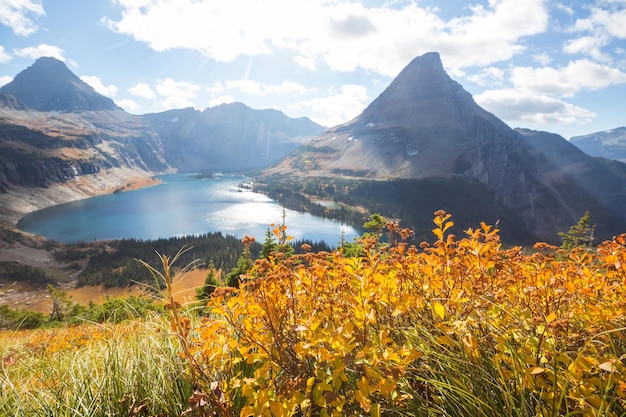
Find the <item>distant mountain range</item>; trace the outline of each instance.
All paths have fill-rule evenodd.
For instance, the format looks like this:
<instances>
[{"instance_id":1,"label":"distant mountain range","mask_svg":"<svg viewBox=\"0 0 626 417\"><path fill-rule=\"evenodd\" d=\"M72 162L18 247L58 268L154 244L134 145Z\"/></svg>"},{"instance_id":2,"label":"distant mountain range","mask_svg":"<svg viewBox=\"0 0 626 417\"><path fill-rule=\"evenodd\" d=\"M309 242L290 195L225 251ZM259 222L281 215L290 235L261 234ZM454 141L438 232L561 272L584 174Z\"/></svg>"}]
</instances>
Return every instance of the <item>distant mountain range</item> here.
<instances>
[{"instance_id":1,"label":"distant mountain range","mask_svg":"<svg viewBox=\"0 0 626 417\"><path fill-rule=\"evenodd\" d=\"M599 240L626 230L626 164L592 157L578 149L575 144L593 154L592 148L605 157L618 157L625 147L622 130L566 140L550 133L511 128L476 104L468 92L445 73L438 53L431 53L415 58L378 97L353 121L326 130L308 119L292 119L275 110L254 110L238 102L198 111L190 108L136 116L127 113L75 76L63 63L53 58L41 58L0 89L0 212L11 209L17 214L79 197L75 194L56 193L37 200L43 192L64 184L66 190L88 189L83 196L96 194L124 184L130 177L177 171L265 169L264 177L283 177L298 181L308 178L376 181L377 185L389 180L414 181L415 189L427 190L419 181L435 182L440 193L449 193L444 201L453 201L452 208L473 213L467 222L477 225L487 211L537 239L555 240L557 232L566 230L590 209ZM420 194L420 203L407 198L413 204L429 205L428 196ZM477 190L460 198L451 190Z\"/></svg>"},{"instance_id":2,"label":"distant mountain range","mask_svg":"<svg viewBox=\"0 0 626 417\"><path fill-rule=\"evenodd\" d=\"M224 104L201 111L190 108L143 115L144 119L150 122L161 139L167 161L173 167L180 171L207 170L242 170L263 168L267 167L323 131L323 127L306 118L293 119L276 110L254 110L240 103Z\"/></svg>"},{"instance_id":3,"label":"distant mountain range","mask_svg":"<svg viewBox=\"0 0 626 417\"><path fill-rule=\"evenodd\" d=\"M352 121L328 130L284 159L276 166L268 170L265 174L298 177L328 177L337 176L383 180L399 178L420 180L435 177L458 180L477 181L494 191L497 199L521 218L528 231L540 239L554 240L558 231L565 231L589 209L597 223L598 237L610 237L614 232L626 230L626 182L613 171L558 135L524 130L513 130L492 114L479 107L468 92L446 74L437 53L430 53L415 59L401 71L385 91ZM485 196L475 195L478 201Z\"/></svg>"},{"instance_id":4,"label":"distant mountain range","mask_svg":"<svg viewBox=\"0 0 626 417\"><path fill-rule=\"evenodd\" d=\"M0 88L0 212L10 205L2 202L13 189L12 198L20 198L19 187L47 187L64 183L74 191L81 188L86 190L81 196L74 193L52 199L57 202L109 191L122 186L132 177L148 177L158 173L214 169L245 170L266 167L312 137L322 132L325 128L305 118L294 120L275 110L255 110L238 103L209 108L202 112L191 109L175 110L141 116L131 115L119 107L110 99L101 95L71 72L63 62L53 58L39 58L34 64L17 75L13 81ZM31 207L21 203L25 211L39 208L43 203L38 203ZM107 183L98 183L109 172Z\"/></svg>"},{"instance_id":5,"label":"distant mountain range","mask_svg":"<svg viewBox=\"0 0 626 417\"><path fill-rule=\"evenodd\" d=\"M599 157L621 161L626 163L626 127L620 127L611 130L580 136L572 137L570 141L589 155Z\"/></svg>"}]
</instances>

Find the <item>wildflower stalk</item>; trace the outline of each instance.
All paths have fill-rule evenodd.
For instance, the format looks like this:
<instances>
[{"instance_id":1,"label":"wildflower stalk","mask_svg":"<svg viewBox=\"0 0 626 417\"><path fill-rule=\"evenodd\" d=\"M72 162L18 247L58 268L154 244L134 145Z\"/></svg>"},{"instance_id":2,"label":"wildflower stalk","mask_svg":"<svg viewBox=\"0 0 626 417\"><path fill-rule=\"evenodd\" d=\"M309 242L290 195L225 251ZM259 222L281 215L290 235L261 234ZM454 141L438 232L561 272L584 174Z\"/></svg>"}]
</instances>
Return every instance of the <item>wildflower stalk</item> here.
<instances>
[{"instance_id":1,"label":"wildflower stalk","mask_svg":"<svg viewBox=\"0 0 626 417\"><path fill-rule=\"evenodd\" d=\"M186 317L182 316L179 309L179 305L174 298L173 283L175 278L172 274L172 267L180 257L183 254L191 248L186 248L182 247L175 256L171 258L168 256L157 253L162 266L163 272L158 270L149 264L142 260L137 260L150 271L158 285L161 281L165 286L165 297L166 306L172 311L172 330L176 333L189 369L191 381L194 388L198 386L198 369L190 349L188 338L191 325L190 320Z\"/></svg>"}]
</instances>

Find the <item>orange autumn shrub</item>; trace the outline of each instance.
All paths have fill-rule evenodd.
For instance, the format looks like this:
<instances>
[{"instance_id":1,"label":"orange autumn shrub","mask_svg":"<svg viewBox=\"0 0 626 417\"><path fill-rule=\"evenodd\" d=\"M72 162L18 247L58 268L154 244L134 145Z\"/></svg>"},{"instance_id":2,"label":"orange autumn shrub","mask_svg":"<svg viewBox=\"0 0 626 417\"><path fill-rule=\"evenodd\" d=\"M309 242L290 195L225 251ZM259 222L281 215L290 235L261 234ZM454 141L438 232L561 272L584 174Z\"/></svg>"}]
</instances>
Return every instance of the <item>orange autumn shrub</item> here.
<instances>
[{"instance_id":1,"label":"orange autumn shrub","mask_svg":"<svg viewBox=\"0 0 626 417\"><path fill-rule=\"evenodd\" d=\"M195 374L200 375L199 389L192 403L202 415L280 416L297 415L380 415L388 413L462 415L624 415L626 411L626 301L626 235L621 235L591 251L575 248L568 252L546 244L537 244L533 253L525 254L520 247L503 249L496 229L483 223L460 240L447 232L453 223L449 214L439 210L434 217L436 241L431 245L423 242L419 248L405 243L411 232L388 222L389 244L381 244L376 236L362 240L363 257L346 257L339 251L258 260L238 289L217 289L208 305L214 315L193 330L197 336L190 344Z\"/></svg>"}]
</instances>

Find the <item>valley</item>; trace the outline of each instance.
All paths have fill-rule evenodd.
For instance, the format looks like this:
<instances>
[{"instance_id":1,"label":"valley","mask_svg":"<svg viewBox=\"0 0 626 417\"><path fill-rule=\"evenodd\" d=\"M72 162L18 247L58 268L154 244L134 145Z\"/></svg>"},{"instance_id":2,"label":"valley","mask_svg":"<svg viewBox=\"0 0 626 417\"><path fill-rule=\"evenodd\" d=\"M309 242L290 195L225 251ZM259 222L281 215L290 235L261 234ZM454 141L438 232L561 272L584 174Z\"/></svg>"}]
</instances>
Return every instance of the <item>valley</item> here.
<instances>
[{"instance_id":1,"label":"valley","mask_svg":"<svg viewBox=\"0 0 626 417\"><path fill-rule=\"evenodd\" d=\"M78 78L60 60L40 59L0 89L0 222L4 235L0 252L0 262L12 262L50 274L49 281L81 300L101 300L103 277L78 284L78 276L104 242L89 243L92 254L66 263L56 259L61 244L14 231L17 221L30 212L68 202L159 185L159 175L188 170L212 172L221 170L247 172L256 179L255 188L284 207L360 227L372 213L380 213L415 231L412 243L432 239L432 214L442 208L456 217L452 231L458 236L484 222L498 227L506 245L530 245L537 241L559 243L558 233L564 231L590 210L596 242L611 238L617 231L626 230L626 163L605 158L622 149L621 129L578 139L589 151L602 149L604 159L592 157L558 135L524 129L513 129L477 105L470 94L447 75L436 52L414 58L382 93L352 121L327 129L306 119L292 119L274 110L254 110L240 103L225 104L200 111L190 108L136 116L127 113ZM35 308L45 295L45 284L32 285L4 279L4 298ZM134 294L128 276L109 286ZM237 249L223 268L232 268L239 253ZM198 229L191 229L173 234L195 233ZM266 219L268 225L279 219Z\"/></svg>"}]
</instances>

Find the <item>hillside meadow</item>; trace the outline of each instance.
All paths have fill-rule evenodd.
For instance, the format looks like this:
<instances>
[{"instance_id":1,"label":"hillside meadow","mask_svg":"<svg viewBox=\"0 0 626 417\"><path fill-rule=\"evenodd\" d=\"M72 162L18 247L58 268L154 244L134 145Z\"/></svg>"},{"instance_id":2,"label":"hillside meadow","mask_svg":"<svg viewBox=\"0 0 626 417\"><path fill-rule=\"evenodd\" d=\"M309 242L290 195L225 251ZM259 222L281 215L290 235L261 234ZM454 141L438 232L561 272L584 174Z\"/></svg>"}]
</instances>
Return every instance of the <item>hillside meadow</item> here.
<instances>
[{"instance_id":1,"label":"hillside meadow","mask_svg":"<svg viewBox=\"0 0 626 417\"><path fill-rule=\"evenodd\" d=\"M307 252L296 256L278 245L270 256L260 258L240 276L238 287L217 287L206 304L181 304L174 299L176 277L173 272L180 254L160 255L160 265L146 265L163 290L164 309L122 322L91 322L51 329L7 331L0 333L0 415L31 416L531 416L626 416L626 233L593 247L578 246L568 250L538 242L532 250L502 246L497 229L484 223L458 237L448 233L454 222L449 214L439 210L434 217L433 242L408 245L412 232L392 222L380 223L358 242L331 252ZM252 239L244 239L243 259L247 255Z\"/></svg>"}]
</instances>

